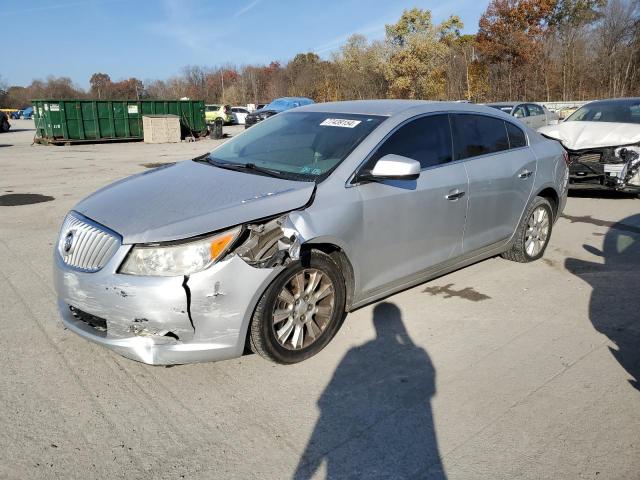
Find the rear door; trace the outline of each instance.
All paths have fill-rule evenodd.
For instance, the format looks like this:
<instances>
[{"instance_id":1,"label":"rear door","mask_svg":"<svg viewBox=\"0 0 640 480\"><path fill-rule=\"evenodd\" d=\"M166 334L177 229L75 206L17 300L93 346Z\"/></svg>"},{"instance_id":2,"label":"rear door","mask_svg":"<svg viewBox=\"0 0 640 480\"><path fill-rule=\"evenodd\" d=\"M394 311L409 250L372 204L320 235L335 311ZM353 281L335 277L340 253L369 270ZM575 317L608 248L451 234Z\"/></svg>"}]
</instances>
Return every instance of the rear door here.
<instances>
[{"instance_id":1,"label":"rear door","mask_svg":"<svg viewBox=\"0 0 640 480\"><path fill-rule=\"evenodd\" d=\"M462 253L462 240L467 210L467 176L463 162L452 162L452 139L448 114L436 114L419 117L402 125L379 146L367 162L363 170L371 169L377 160L387 154L397 154L420 161L422 169L418 180L386 180L364 183L357 185L362 204L362 239L357 249L363 291L370 293L386 286L401 283L405 279Z\"/></svg>"},{"instance_id":2,"label":"rear door","mask_svg":"<svg viewBox=\"0 0 640 480\"><path fill-rule=\"evenodd\" d=\"M536 104L530 104L526 104L529 111L529 115L530 121L529 126L534 129L537 129L541 127L546 125L546 116L544 111L542 107Z\"/></svg>"},{"instance_id":3,"label":"rear door","mask_svg":"<svg viewBox=\"0 0 640 480\"><path fill-rule=\"evenodd\" d=\"M528 147L525 133L513 123L494 117L477 114L454 114L453 119L453 130L456 160L464 160L469 180L468 203L468 213L463 242L465 253L481 250L507 240L515 230L532 191L536 167L536 159Z\"/></svg>"}]
</instances>

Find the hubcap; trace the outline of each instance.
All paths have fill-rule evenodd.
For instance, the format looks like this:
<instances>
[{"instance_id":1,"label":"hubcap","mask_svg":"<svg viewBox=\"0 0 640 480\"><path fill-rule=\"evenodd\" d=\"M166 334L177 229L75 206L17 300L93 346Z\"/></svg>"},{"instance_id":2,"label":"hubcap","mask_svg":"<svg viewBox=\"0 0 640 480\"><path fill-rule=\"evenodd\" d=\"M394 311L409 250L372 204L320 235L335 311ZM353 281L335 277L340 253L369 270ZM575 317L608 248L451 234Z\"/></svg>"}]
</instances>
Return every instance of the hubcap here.
<instances>
[{"instance_id":1,"label":"hubcap","mask_svg":"<svg viewBox=\"0 0 640 480\"><path fill-rule=\"evenodd\" d=\"M306 269L292 275L282 289L277 298L272 315L273 319L273 327L276 339L281 346L289 350L297 350L307 347L316 341L326 329L330 322L334 307L335 295L334 285L327 275L316 269Z\"/></svg>"},{"instance_id":2,"label":"hubcap","mask_svg":"<svg viewBox=\"0 0 640 480\"><path fill-rule=\"evenodd\" d=\"M532 213L528 221L525 242L525 251L529 257L535 257L540 253L546 244L549 236L550 221L548 212L546 208L539 206Z\"/></svg>"}]
</instances>

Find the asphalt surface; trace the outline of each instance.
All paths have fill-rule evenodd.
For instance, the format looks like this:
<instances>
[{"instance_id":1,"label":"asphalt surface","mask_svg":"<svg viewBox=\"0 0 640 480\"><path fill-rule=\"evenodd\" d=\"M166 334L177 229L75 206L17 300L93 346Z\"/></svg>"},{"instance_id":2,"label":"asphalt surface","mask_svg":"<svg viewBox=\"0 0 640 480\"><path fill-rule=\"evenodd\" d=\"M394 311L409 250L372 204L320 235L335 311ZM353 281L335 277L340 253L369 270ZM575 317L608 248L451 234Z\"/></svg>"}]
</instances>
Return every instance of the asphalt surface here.
<instances>
[{"instance_id":1,"label":"asphalt surface","mask_svg":"<svg viewBox=\"0 0 640 480\"><path fill-rule=\"evenodd\" d=\"M124 359L65 330L57 315L51 277L53 245L64 214L81 198L113 180L144 170L146 165L191 158L212 148L214 140L160 146L135 143L60 147L31 145L33 123L15 120L12 131L0 137L0 478L183 478L276 479L297 478L556 479L639 479L640 472L640 200L623 195L574 194L556 225L545 258L532 264L517 264L496 257L409 290L350 314L333 342L316 357L295 366L277 366L252 355L224 362L171 367L152 367Z\"/></svg>"}]
</instances>

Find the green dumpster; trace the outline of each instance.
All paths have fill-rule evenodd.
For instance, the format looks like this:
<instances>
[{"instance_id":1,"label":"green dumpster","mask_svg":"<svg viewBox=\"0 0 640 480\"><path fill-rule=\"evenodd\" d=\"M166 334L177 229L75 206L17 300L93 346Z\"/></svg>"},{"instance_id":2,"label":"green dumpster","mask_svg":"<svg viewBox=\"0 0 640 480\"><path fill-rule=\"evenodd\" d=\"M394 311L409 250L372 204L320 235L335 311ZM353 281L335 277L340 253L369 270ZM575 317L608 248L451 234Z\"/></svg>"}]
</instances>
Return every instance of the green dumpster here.
<instances>
[{"instance_id":1,"label":"green dumpster","mask_svg":"<svg viewBox=\"0 0 640 480\"><path fill-rule=\"evenodd\" d=\"M207 134L204 112L204 102L199 100L85 100L41 99L33 101L36 132L36 140L40 143L63 144L120 140L134 141L143 139L143 129L142 116L147 115L170 114L180 117L182 136L190 136L199 137Z\"/></svg>"}]
</instances>

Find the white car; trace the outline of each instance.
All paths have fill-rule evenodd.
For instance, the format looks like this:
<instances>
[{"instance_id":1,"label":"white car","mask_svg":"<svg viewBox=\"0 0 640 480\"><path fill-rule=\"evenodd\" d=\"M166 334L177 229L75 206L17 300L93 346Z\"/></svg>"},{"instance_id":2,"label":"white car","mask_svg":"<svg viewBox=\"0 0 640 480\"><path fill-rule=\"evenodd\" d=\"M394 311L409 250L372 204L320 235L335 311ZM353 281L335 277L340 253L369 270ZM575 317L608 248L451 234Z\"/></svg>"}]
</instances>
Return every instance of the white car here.
<instances>
[{"instance_id":1,"label":"white car","mask_svg":"<svg viewBox=\"0 0 640 480\"><path fill-rule=\"evenodd\" d=\"M538 130L542 135L559 141L568 152L570 163L570 187L584 189L590 188L619 190L631 193L640 193L640 97L594 101L582 106L560 124L541 128Z\"/></svg>"},{"instance_id":2,"label":"white car","mask_svg":"<svg viewBox=\"0 0 640 480\"><path fill-rule=\"evenodd\" d=\"M536 129L544 126L557 124L559 120L559 116L554 112L552 112L542 105L535 103L500 102L486 104L489 106L498 109L517 118L531 128Z\"/></svg>"},{"instance_id":3,"label":"white car","mask_svg":"<svg viewBox=\"0 0 640 480\"><path fill-rule=\"evenodd\" d=\"M245 123L246 116L250 113L248 109L244 107L233 107L232 106L231 111L233 118L233 123L235 124L244 125Z\"/></svg>"}]
</instances>

